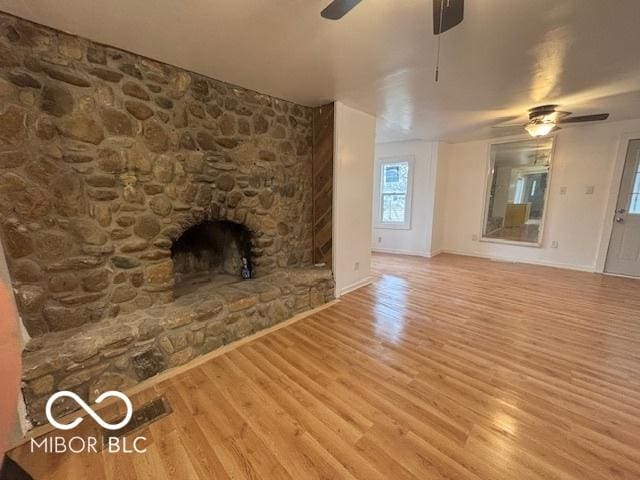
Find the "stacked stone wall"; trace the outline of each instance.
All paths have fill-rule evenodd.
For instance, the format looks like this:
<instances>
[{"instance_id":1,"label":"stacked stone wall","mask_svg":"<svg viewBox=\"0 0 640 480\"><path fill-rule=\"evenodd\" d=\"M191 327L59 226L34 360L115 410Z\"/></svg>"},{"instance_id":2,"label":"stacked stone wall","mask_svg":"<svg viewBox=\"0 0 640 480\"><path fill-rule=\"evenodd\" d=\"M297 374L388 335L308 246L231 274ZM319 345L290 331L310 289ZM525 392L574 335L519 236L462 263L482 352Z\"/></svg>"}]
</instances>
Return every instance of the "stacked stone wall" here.
<instances>
[{"instance_id":1,"label":"stacked stone wall","mask_svg":"<svg viewBox=\"0 0 640 480\"><path fill-rule=\"evenodd\" d=\"M0 13L0 232L22 320L32 338L24 353L24 393L30 419L36 424L44 422L44 405L51 392L70 389L89 402L108 389L124 390L146 378L330 300L334 286L330 270L312 269L312 114L311 109L85 40ZM244 225L250 232L252 261L257 279L222 287L214 285L175 299L171 245L185 230L205 220L225 220ZM56 404L58 414L74 409L78 405Z\"/></svg>"},{"instance_id":2,"label":"stacked stone wall","mask_svg":"<svg viewBox=\"0 0 640 480\"><path fill-rule=\"evenodd\" d=\"M311 265L311 224L312 192L311 176L312 114L311 109L264 95L4 15L0 13L0 230L24 323L32 336L68 329L172 301L173 276L170 246L183 230L203 220L228 220L245 225L252 232L254 265L258 276L277 268Z\"/></svg>"}]
</instances>

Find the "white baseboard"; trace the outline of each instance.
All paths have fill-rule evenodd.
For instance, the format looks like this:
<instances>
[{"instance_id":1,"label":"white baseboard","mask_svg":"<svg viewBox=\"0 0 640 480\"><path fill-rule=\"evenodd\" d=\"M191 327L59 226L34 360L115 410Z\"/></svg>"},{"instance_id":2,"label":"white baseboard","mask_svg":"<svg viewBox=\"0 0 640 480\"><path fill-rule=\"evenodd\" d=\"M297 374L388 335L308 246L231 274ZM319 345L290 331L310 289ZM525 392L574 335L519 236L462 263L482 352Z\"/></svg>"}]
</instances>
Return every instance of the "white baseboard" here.
<instances>
[{"instance_id":1,"label":"white baseboard","mask_svg":"<svg viewBox=\"0 0 640 480\"><path fill-rule=\"evenodd\" d=\"M627 275L623 274L612 273L604 271L605 272L600 272L598 273L603 273L604 275L616 277L629 279L636 280L640 280L640 277L636 276Z\"/></svg>"},{"instance_id":2,"label":"white baseboard","mask_svg":"<svg viewBox=\"0 0 640 480\"><path fill-rule=\"evenodd\" d=\"M443 252L441 249L429 252L425 251L418 251L397 249L383 248L375 247L377 248L372 248L372 252L377 253L397 254L400 255L417 256L427 258L431 258L436 256Z\"/></svg>"},{"instance_id":3,"label":"white baseboard","mask_svg":"<svg viewBox=\"0 0 640 480\"><path fill-rule=\"evenodd\" d=\"M352 284L342 288L338 293L337 291L337 297L344 295L360 288L370 284L373 282L373 277L369 276Z\"/></svg>"},{"instance_id":4,"label":"white baseboard","mask_svg":"<svg viewBox=\"0 0 640 480\"><path fill-rule=\"evenodd\" d=\"M588 266L551 262L538 260L534 260L500 256L475 252L462 251L449 249L443 249L438 253L446 253L465 256L484 258L496 261L504 262L528 264L558 268L593 273L597 271L595 265Z\"/></svg>"},{"instance_id":5,"label":"white baseboard","mask_svg":"<svg viewBox=\"0 0 640 480\"><path fill-rule=\"evenodd\" d=\"M372 248L372 252L379 253L395 254L402 255L416 256L425 257L430 257L429 253L425 251L418 251L398 249L376 247Z\"/></svg>"}]
</instances>

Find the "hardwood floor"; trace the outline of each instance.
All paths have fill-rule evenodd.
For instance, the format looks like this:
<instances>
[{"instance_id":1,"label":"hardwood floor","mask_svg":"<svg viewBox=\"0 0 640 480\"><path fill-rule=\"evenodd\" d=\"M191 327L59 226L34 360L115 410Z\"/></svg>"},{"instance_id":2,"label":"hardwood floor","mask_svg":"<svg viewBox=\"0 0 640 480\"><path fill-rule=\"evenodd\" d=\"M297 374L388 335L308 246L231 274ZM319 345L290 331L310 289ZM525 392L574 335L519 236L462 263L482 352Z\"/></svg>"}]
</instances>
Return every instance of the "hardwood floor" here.
<instances>
[{"instance_id":1,"label":"hardwood floor","mask_svg":"<svg viewBox=\"0 0 640 480\"><path fill-rule=\"evenodd\" d=\"M11 454L38 479L210 479L215 478L312 479L553 479L640 479L640 281L578 272L445 255L430 260L377 254L374 258L375 283L345 296L338 304L227 353L133 397L137 405L165 393L174 412L136 435L147 436L147 454L40 455L28 453L28 445Z\"/></svg>"}]
</instances>

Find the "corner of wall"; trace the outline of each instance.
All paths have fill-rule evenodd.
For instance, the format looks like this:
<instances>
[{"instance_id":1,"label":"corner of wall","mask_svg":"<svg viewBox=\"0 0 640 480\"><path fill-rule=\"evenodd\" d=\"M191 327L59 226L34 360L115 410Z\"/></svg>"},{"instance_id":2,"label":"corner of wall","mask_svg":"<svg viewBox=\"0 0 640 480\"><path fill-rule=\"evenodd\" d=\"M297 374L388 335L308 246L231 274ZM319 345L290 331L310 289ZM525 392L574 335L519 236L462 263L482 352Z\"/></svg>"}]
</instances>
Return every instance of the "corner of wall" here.
<instances>
[{"instance_id":1,"label":"corner of wall","mask_svg":"<svg viewBox=\"0 0 640 480\"><path fill-rule=\"evenodd\" d=\"M372 205L373 170L375 139L375 117L347 106L337 100L335 104L334 177L334 195L333 200L334 224L333 263L336 288L336 298L348 291L358 288L367 282L370 275L371 253Z\"/></svg>"},{"instance_id":2,"label":"corner of wall","mask_svg":"<svg viewBox=\"0 0 640 480\"><path fill-rule=\"evenodd\" d=\"M444 247L445 227L446 218L445 213L446 209L447 167L446 158L447 152L447 145L442 142L435 142L432 146L432 159L435 178L435 193L432 234L430 250L430 256L432 257L441 253Z\"/></svg>"}]
</instances>

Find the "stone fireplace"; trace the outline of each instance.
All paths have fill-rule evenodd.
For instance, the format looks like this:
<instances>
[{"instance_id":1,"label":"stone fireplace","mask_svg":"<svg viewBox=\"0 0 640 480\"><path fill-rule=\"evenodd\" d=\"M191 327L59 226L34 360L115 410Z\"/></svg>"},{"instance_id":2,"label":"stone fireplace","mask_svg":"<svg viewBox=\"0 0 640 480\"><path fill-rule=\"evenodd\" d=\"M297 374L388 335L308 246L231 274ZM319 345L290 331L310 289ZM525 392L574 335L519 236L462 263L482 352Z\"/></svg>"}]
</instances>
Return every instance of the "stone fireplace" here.
<instances>
[{"instance_id":1,"label":"stone fireplace","mask_svg":"<svg viewBox=\"0 0 640 480\"><path fill-rule=\"evenodd\" d=\"M30 420L36 425L42 422L45 401L54 390L72 390L91 402L104 390L125 389L155 374L330 300L334 294L331 270L312 267L312 112L309 108L287 102L0 14L0 231L23 323L31 337L24 355L24 394ZM243 256L252 264L255 279L243 281L239 275ZM58 410L76 409L77 405L57 405Z\"/></svg>"},{"instance_id":2,"label":"stone fireplace","mask_svg":"<svg viewBox=\"0 0 640 480\"><path fill-rule=\"evenodd\" d=\"M204 283L212 282L221 283L236 281L243 267L243 257L251 267L252 252L251 235L246 226L228 221L205 221L186 230L171 246L171 257L173 261L174 281L174 296L177 297Z\"/></svg>"}]
</instances>

